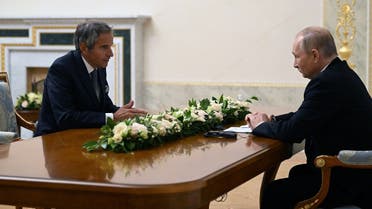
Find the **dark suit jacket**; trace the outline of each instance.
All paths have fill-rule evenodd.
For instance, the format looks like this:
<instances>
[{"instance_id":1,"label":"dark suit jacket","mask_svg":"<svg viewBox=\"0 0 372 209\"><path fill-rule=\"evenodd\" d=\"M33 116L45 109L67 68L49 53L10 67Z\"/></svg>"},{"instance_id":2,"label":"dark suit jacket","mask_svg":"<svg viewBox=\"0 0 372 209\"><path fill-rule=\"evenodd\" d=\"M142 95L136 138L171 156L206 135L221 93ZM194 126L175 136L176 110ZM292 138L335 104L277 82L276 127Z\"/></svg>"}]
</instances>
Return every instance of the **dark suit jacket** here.
<instances>
[{"instance_id":1,"label":"dark suit jacket","mask_svg":"<svg viewBox=\"0 0 372 209\"><path fill-rule=\"evenodd\" d=\"M79 51L71 51L56 60L49 69L44 85L44 89L42 105L40 112L35 136L46 134L72 128L87 128L100 127L106 123L105 113L113 113L119 108L114 105L108 95L108 84L106 78L106 69L99 69L98 72L101 100L98 100L92 83Z\"/></svg>"},{"instance_id":2,"label":"dark suit jacket","mask_svg":"<svg viewBox=\"0 0 372 209\"><path fill-rule=\"evenodd\" d=\"M340 150L348 149L365 150L372 150L372 100L365 86L355 72L349 68L346 62L336 58L329 65L326 69L308 83L304 93L304 99L301 105L297 111L276 117L277 121L263 123L253 130L253 135L264 136L288 142L300 142L306 138L305 149L308 163L312 164L315 157L322 154L337 155Z\"/></svg>"}]
</instances>

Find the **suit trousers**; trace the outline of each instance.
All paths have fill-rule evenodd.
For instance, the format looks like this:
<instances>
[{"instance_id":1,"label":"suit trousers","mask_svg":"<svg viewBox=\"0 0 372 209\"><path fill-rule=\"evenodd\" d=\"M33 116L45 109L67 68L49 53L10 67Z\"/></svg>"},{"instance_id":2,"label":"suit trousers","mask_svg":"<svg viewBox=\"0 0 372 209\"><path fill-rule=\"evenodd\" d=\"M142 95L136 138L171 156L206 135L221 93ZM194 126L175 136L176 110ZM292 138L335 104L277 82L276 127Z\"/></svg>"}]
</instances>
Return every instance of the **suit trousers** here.
<instances>
[{"instance_id":1,"label":"suit trousers","mask_svg":"<svg viewBox=\"0 0 372 209\"><path fill-rule=\"evenodd\" d=\"M261 209L293 209L297 203L313 196L318 192L321 184L321 171L320 169L308 164L301 164L295 166L291 169L287 178L279 179L272 182L265 188L263 193ZM346 175L334 175L334 171L331 175L331 183L328 195L321 206L323 208L331 208L344 205L356 205L362 208L372 208L370 201L368 201L369 192L365 189L355 188L356 185L362 185L366 182L353 182L350 177L354 175L347 172Z\"/></svg>"}]
</instances>

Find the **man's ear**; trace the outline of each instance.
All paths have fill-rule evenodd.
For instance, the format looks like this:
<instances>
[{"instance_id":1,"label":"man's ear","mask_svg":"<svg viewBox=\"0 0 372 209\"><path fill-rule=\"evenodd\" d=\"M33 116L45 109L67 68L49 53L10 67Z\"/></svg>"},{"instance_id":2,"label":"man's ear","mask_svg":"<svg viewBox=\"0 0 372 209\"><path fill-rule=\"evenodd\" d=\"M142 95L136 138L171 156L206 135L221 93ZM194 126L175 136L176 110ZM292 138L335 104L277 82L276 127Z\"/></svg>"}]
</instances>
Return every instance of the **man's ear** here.
<instances>
[{"instance_id":1,"label":"man's ear","mask_svg":"<svg viewBox=\"0 0 372 209\"><path fill-rule=\"evenodd\" d=\"M318 50L316 49L312 49L311 52L315 63L318 63L320 59L320 55Z\"/></svg>"},{"instance_id":2,"label":"man's ear","mask_svg":"<svg viewBox=\"0 0 372 209\"><path fill-rule=\"evenodd\" d=\"M83 42L79 44L79 47L82 54L85 54L88 50L88 48L85 42Z\"/></svg>"}]
</instances>

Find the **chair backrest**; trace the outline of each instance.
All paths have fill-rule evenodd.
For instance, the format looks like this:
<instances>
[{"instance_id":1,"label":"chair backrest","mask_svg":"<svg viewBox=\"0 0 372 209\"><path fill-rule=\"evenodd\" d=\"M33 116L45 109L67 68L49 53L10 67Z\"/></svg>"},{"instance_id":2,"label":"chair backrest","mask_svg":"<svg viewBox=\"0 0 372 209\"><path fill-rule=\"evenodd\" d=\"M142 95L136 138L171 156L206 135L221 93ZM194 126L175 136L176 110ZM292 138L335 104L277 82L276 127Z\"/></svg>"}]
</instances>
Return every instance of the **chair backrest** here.
<instances>
[{"instance_id":1,"label":"chair backrest","mask_svg":"<svg viewBox=\"0 0 372 209\"><path fill-rule=\"evenodd\" d=\"M11 95L7 76L6 72L0 72L0 131L14 132L18 134L18 129L15 111Z\"/></svg>"}]
</instances>

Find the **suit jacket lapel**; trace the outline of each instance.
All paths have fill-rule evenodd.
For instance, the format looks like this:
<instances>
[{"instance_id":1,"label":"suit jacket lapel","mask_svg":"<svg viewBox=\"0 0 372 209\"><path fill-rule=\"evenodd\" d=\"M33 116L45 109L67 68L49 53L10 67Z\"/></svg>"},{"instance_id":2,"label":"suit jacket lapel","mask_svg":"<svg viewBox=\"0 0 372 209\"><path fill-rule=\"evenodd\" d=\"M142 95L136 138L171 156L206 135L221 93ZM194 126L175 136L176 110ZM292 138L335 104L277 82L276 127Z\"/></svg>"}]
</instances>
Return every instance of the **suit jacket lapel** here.
<instances>
[{"instance_id":1,"label":"suit jacket lapel","mask_svg":"<svg viewBox=\"0 0 372 209\"><path fill-rule=\"evenodd\" d=\"M82 59L80 52L76 51L74 51L74 55L77 65L76 71L78 75L79 78L81 78L81 81L87 92L95 103L97 103L94 105L99 105L99 102L95 92L94 87L89 74L85 65ZM100 71L99 69L98 72Z\"/></svg>"}]
</instances>

